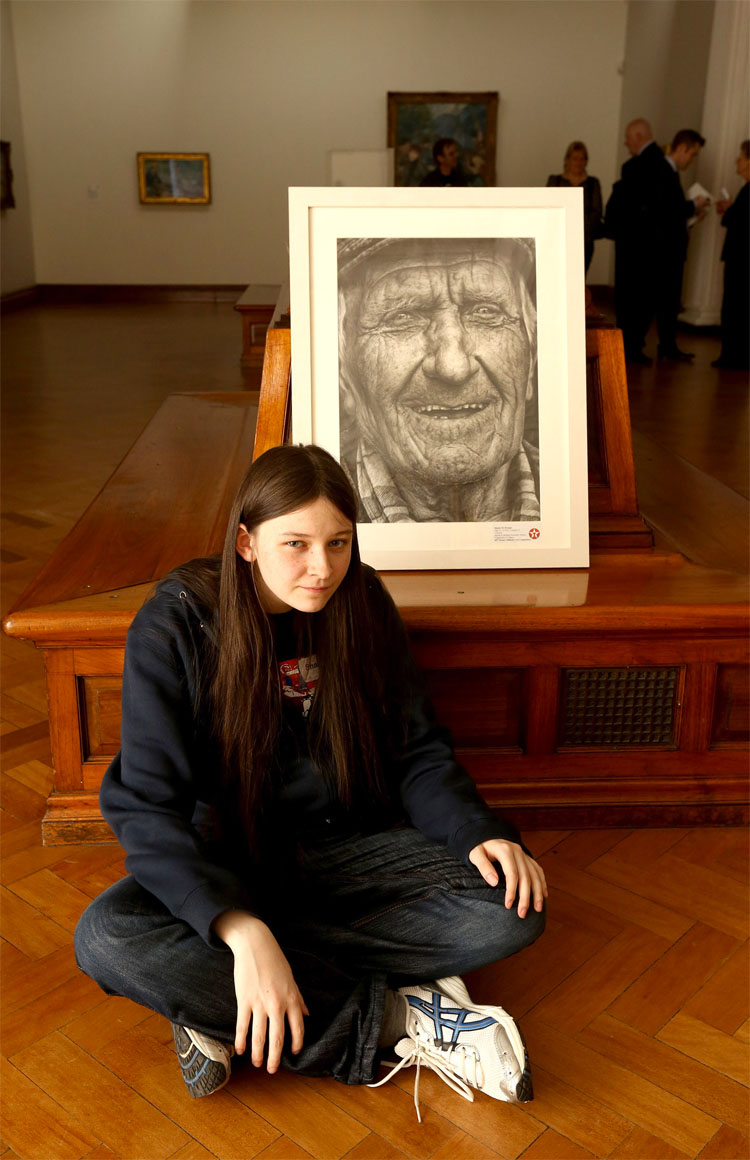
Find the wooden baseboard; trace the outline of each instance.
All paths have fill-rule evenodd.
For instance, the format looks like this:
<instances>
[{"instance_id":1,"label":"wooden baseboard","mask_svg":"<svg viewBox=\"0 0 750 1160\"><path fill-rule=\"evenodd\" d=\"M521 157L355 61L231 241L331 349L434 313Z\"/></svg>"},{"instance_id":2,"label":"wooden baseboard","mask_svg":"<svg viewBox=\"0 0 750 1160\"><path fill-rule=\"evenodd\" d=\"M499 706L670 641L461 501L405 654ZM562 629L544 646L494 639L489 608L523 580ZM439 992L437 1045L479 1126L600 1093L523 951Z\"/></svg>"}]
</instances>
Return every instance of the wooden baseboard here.
<instances>
[{"instance_id":1,"label":"wooden baseboard","mask_svg":"<svg viewBox=\"0 0 750 1160\"><path fill-rule=\"evenodd\" d=\"M568 805L542 801L533 805L511 804L502 801L492 802L492 794L486 795L491 803L525 832L543 829L584 829L696 827L707 826L747 825L750 815L746 801L737 800L737 795L728 794L726 800L674 802L665 791L661 800L645 802L634 799L615 803L596 802L593 794L590 802L581 801ZM53 793L48 799L46 815L42 822L43 845L50 846L73 844L117 844L113 832L101 816L97 792L84 791L76 793ZM525 794L528 802L538 792L530 783Z\"/></svg>"},{"instance_id":2,"label":"wooden baseboard","mask_svg":"<svg viewBox=\"0 0 750 1160\"><path fill-rule=\"evenodd\" d=\"M36 287L37 301L45 304L60 305L120 303L152 304L188 302L234 302L247 289L245 284L200 285L90 284L41 284Z\"/></svg>"},{"instance_id":3,"label":"wooden baseboard","mask_svg":"<svg viewBox=\"0 0 750 1160\"><path fill-rule=\"evenodd\" d=\"M47 810L42 822L42 838L44 846L53 846L74 843L97 844L114 844L116 840L112 831L101 815L98 791L80 791L72 793L57 793L53 792L47 800Z\"/></svg>"},{"instance_id":4,"label":"wooden baseboard","mask_svg":"<svg viewBox=\"0 0 750 1160\"><path fill-rule=\"evenodd\" d=\"M682 805L667 805L662 803L643 805L628 804L616 807L608 806L566 806L515 808L501 810L503 816L508 817L524 833L537 830L558 830L682 828L687 829L711 826L747 826L750 819L750 811L745 803L725 803ZM533 839L528 841L533 851Z\"/></svg>"},{"instance_id":5,"label":"wooden baseboard","mask_svg":"<svg viewBox=\"0 0 750 1160\"><path fill-rule=\"evenodd\" d=\"M0 297L0 310L3 314L30 306L36 304L39 300L39 286L33 286L5 294Z\"/></svg>"}]
</instances>

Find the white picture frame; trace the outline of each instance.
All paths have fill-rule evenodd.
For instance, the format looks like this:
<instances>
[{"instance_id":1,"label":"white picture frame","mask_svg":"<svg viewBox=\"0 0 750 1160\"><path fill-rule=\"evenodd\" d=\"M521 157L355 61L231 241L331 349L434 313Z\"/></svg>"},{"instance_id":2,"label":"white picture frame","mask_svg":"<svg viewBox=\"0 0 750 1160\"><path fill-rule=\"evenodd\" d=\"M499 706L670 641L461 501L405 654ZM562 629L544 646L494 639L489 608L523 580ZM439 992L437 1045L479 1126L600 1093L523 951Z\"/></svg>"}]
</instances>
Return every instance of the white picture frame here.
<instances>
[{"instance_id":1,"label":"white picture frame","mask_svg":"<svg viewBox=\"0 0 750 1160\"><path fill-rule=\"evenodd\" d=\"M357 526L362 558L379 570L587 567L589 559L582 191L574 188L325 188L289 189L292 356L292 440L322 445L346 466L360 499L362 520ZM461 353L461 373L448 357L457 342ZM538 466L531 436L537 437Z\"/></svg>"}]
</instances>

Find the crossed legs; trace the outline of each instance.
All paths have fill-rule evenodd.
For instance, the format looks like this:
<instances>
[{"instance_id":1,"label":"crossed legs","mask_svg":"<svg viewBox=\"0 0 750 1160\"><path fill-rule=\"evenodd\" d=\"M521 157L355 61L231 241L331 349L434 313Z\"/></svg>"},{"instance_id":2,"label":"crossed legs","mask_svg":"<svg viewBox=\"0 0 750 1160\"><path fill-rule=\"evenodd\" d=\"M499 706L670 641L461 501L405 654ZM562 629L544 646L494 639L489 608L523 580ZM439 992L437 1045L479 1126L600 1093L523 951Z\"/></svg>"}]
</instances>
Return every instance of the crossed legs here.
<instances>
[{"instance_id":1,"label":"crossed legs","mask_svg":"<svg viewBox=\"0 0 750 1160\"><path fill-rule=\"evenodd\" d=\"M320 842L303 849L301 872L274 902L276 915L264 915L288 959L309 1011L302 1052L294 1056L286 1047L282 1065L303 1074L330 1075L346 1083L371 1083L378 1071L378 1042L387 988L466 972L514 953L535 940L544 928L544 915L531 910L524 919L504 907L503 883L488 888L474 867L461 864L445 848L410 829ZM84 913L75 934L78 963L107 993L125 995L179 1023L231 1044L236 1018L232 954L225 946L211 946L131 878L125 878L96 899Z\"/></svg>"}]
</instances>

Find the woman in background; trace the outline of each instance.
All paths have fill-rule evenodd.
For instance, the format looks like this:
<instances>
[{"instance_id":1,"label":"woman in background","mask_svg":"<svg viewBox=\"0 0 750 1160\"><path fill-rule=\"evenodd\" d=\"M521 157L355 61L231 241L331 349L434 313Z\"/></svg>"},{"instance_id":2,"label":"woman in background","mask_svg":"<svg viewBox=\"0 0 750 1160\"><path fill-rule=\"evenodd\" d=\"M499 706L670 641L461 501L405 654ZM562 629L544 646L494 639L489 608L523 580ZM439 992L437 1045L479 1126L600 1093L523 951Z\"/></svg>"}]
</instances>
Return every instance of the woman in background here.
<instances>
[{"instance_id":1,"label":"woman in background","mask_svg":"<svg viewBox=\"0 0 750 1160\"><path fill-rule=\"evenodd\" d=\"M593 255L595 240L601 236L603 207L600 180L587 174L588 152L584 143L576 140L569 145L565 153L563 173L549 176L546 185L550 187L582 187L584 203L584 244L585 270L588 271Z\"/></svg>"}]
</instances>

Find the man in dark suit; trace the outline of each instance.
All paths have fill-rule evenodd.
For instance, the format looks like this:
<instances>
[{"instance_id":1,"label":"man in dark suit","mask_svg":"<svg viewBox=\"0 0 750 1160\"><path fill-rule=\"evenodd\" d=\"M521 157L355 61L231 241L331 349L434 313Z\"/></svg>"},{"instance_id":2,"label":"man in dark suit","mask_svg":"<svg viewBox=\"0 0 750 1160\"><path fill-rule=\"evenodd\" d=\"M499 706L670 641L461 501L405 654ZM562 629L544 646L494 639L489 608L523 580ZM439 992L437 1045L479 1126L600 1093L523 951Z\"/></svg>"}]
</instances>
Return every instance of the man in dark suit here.
<instances>
[{"instance_id":1,"label":"man in dark suit","mask_svg":"<svg viewBox=\"0 0 750 1160\"><path fill-rule=\"evenodd\" d=\"M632 156L622 167L621 180L615 184L605 217L605 232L616 241L615 284L615 303L618 325L623 331L626 356L630 361L648 365L652 360L642 352L646 335L654 316L657 322L660 358L675 361L689 361L692 356L676 347L676 328L679 311L683 269L688 243L687 221L690 217L703 214L708 201L702 197L690 202L683 194L679 176L697 156L706 140L694 130L682 130L674 136L668 157L655 142L648 122L640 118L627 125L625 143Z\"/></svg>"}]
</instances>

